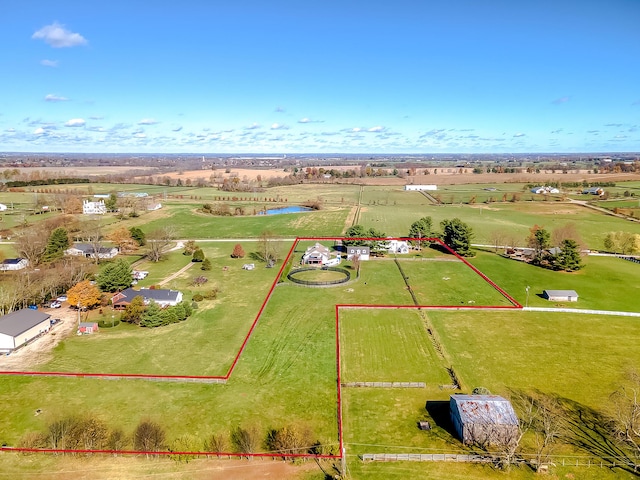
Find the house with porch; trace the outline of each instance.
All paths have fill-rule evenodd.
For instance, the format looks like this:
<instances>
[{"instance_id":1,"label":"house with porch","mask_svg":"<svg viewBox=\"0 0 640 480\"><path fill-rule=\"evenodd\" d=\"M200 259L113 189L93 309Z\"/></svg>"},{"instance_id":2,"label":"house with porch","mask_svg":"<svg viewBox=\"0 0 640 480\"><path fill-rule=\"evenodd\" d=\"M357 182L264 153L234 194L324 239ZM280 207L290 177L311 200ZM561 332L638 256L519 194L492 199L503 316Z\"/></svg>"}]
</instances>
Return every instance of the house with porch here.
<instances>
[{"instance_id":1,"label":"house with porch","mask_svg":"<svg viewBox=\"0 0 640 480\"><path fill-rule=\"evenodd\" d=\"M152 300L161 307L175 306L182 301L183 297L182 292L168 289L155 289L141 288L139 291L132 288L128 288L120 292L116 293L111 299L112 304L114 308L125 308L137 296L142 296L144 303L149 304Z\"/></svg>"}]
</instances>

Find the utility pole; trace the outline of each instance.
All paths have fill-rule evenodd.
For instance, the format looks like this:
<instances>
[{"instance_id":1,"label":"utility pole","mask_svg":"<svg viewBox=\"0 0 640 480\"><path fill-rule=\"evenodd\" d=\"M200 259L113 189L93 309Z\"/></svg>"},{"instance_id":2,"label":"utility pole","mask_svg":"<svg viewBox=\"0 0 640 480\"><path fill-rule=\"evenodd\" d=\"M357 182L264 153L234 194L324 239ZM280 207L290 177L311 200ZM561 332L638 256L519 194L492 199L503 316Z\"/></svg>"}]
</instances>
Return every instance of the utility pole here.
<instances>
[{"instance_id":1,"label":"utility pole","mask_svg":"<svg viewBox=\"0 0 640 480\"><path fill-rule=\"evenodd\" d=\"M526 289L526 300L525 307L528 307L529 294L530 286L527 286Z\"/></svg>"}]
</instances>

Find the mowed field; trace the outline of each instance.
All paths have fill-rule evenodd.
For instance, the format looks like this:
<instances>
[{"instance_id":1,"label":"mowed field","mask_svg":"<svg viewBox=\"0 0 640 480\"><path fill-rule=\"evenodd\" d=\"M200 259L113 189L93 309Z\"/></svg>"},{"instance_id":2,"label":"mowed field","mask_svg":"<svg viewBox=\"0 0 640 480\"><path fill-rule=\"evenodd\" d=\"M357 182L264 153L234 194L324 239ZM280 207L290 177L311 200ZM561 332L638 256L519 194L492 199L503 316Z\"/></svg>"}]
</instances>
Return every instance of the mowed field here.
<instances>
[{"instance_id":1,"label":"mowed field","mask_svg":"<svg viewBox=\"0 0 640 480\"><path fill-rule=\"evenodd\" d=\"M426 381L426 388L408 389L343 388L344 432L352 478L505 478L503 473L478 465L362 464L357 453L464 451L441 414L451 391L440 387L451 382L444 367L454 366L466 393L478 385L502 395L535 390L566 400L569 414L587 410L607 413L609 396L640 363L637 345L640 321L624 317L508 311L426 311L424 320L416 311L354 309L341 311L341 339L344 381ZM229 382L225 385L161 383L127 380L109 380L0 376L0 441L14 446L24 433L45 430L48 421L72 414L95 416L130 433L141 418L150 418L162 424L171 440L187 433L203 445L206 436L238 426L257 426L262 432L296 422L310 427L318 440L327 445L337 444L335 329L335 304L410 305L414 302L394 261L388 258L363 262L360 279L332 288L307 288L285 282L277 286ZM255 271L243 271L240 265L254 260L228 258L235 242L200 242L213 267L209 274L201 271L197 265L163 287L183 290L186 298L213 285L219 287L218 299L203 302L193 317L183 323L151 331L125 325L101 330L99 335L68 338L53 353L53 359L41 369L68 371L221 375L226 372L278 271L258 263ZM349 212L361 201L360 223L400 237L407 234L410 223L423 216L432 216L436 227L441 219L459 217L473 227L478 244L490 237L492 229L500 228L523 240L534 223L549 229L573 222L591 248L597 248L607 231L637 231L637 224L569 204L550 202L499 203L487 205L431 206L422 194L394 189L348 186L344 194L335 185L319 186L315 196L325 196L328 207L318 212L267 217L212 217L196 213L201 200L168 198L165 209L111 224L122 226L140 225L147 232L168 224L175 225L180 238L247 238L268 229L281 236L339 235L349 223ZM614 258L585 257L586 269L576 273L553 272L503 258L488 251L479 251L470 261L522 304L637 311L640 265ZM428 305L508 305L506 299L464 264L431 248L399 261L419 302ZM139 268L151 271L141 286L154 285L190 262L178 251L159 264L142 264ZM557 467L553 471L558 477L607 478L621 475L618 470ZM542 289L575 289L581 297L577 304L558 305L541 299ZM424 322L429 323L445 349L444 359L435 353ZM290 198L308 199L314 191L280 187ZM188 285L193 277L203 273L210 279L201 289ZM507 478L534 478L533 472L516 467ZM435 429L425 433L415 427L418 420L429 420ZM588 449L563 445L562 453L589 454ZM242 242L247 254L258 249L256 242ZM310 242L296 248L296 263ZM284 256L291 244L283 241L280 246ZM524 288L531 286L528 300Z\"/></svg>"}]
</instances>

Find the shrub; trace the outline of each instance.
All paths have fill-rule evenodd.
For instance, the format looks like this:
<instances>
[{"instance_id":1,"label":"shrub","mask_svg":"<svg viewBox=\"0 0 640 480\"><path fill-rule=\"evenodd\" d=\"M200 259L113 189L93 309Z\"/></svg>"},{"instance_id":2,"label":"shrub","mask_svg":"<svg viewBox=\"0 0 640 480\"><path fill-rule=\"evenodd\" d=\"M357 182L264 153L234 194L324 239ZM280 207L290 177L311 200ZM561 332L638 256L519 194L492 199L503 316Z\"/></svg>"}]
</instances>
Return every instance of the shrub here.
<instances>
[{"instance_id":1,"label":"shrub","mask_svg":"<svg viewBox=\"0 0 640 480\"><path fill-rule=\"evenodd\" d=\"M120 322L121 321L117 319L112 322L108 320L102 320L98 321L98 324L99 328L110 328L118 326Z\"/></svg>"},{"instance_id":2,"label":"shrub","mask_svg":"<svg viewBox=\"0 0 640 480\"><path fill-rule=\"evenodd\" d=\"M200 302L204 300L204 299L203 295L199 294L195 294L192 298L193 301L196 302ZM193 307L193 304L192 305Z\"/></svg>"}]
</instances>

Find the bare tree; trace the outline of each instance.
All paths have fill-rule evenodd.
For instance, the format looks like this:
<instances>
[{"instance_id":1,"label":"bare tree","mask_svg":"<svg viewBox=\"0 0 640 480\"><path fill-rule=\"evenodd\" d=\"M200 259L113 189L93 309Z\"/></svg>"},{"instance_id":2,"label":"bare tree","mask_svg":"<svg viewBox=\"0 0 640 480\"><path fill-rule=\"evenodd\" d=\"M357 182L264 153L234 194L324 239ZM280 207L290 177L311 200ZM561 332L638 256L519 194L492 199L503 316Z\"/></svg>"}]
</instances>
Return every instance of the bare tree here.
<instances>
[{"instance_id":1,"label":"bare tree","mask_svg":"<svg viewBox=\"0 0 640 480\"><path fill-rule=\"evenodd\" d=\"M490 243L494 248L496 254L500 248L507 248L507 234L501 230L493 229L489 235L489 239Z\"/></svg>"},{"instance_id":2,"label":"bare tree","mask_svg":"<svg viewBox=\"0 0 640 480\"><path fill-rule=\"evenodd\" d=\"M133 439L133 446L135 450L146 452L154 452L159 451L165 447L165 431L160 425L150 420L144 420L139 423L134 432Z\"/></svg>"},{"instance_id":3,"label":"bare tree","mask_svg":"<svg viewBox=\"0 0 640 480\"><path fill-rule=\"evenodd\" d=\"M147 255L150 260L157 263L162 257L164 251L171 243L175 238L175 230L173 226L165 226L148 234L146 238L149 250Z\"/></svg>"},{"instance_id":4,"label":"bare tree","mask_svg":"<svg viewBox=\"0 0 640 480\"><path fill-rule=\"evenodd\" d=\"M261 259L266 262L271 262L269 261L277 262L281 254L282 244L280 238L270 231L263 231L258 238L258 254Z\"/></svg>"},{"instance_id":5,"label":"bare tree","mask_svg":"<svg viewBox=\"0 0 640 480\"><path fill-rule=\"evenodd\" d=\"M42 260L48 242L49 232L42 226L32 226L24 229L18 233L15 245L16 250L21 257L27 259L31 267L39 265Z\"/></svg>"},{"instance_id":6,"label":"bare tree","mask_svg":"<svg viewBox=\"0 0 640 480\"><path fill-rule=\"evenodd\" d=\"M257 449L260 443L260 436L257 428L253 426L245 428L239 426L231 431L231 441L237 453L254 453Z\"/></svg>"},{"instance_id":7,"label":"bare tree","mask_svg":"<svg viewBox=\"0 0 640 480\"><path fill-rule=\"evenodd\" d=\"M612 424L613 432L620 445L629 453L630 460L632 464L633 471L637 473L640 469L640 376L637 374L633 374L628 385L622 386L611 395L613 410L613 422Z\"/></svg>"}]
</instances>

